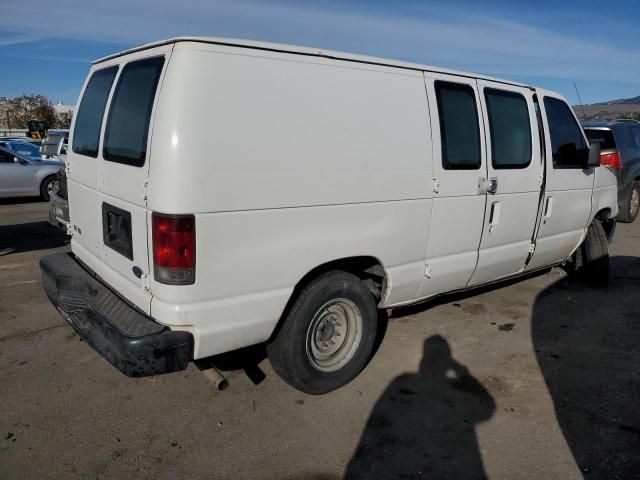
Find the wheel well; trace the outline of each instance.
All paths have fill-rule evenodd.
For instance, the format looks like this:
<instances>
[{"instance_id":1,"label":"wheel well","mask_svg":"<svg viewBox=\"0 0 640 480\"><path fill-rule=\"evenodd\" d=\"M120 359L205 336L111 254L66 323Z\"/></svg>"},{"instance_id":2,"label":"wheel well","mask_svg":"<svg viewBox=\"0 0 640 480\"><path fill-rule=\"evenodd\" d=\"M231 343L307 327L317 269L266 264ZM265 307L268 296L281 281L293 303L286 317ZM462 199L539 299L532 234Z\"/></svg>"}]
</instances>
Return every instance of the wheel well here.
<instances>
[{"instance_id":1,"label":"wheel well","mask_svg":"<svg viewBox=\"0 0 640 480\"><path fill-rule=\"evenodd\" d=\"M285 307L277 325L272 334L272 338L276 335L280 328L283 320L287 315L302 290L317 277L327 272L334 270L340 270L348 272L355 275L360 278L372 294L377 302L384 297L388 283L386 272L381 262L374 257L368 256L358 256L334 260L315 267L302 277L296 285Z\"/></svg>"},{"instance_id":2,"label":"wheel well","mask_svg":"<svg viewBox=\"0 0 640 480\"><path fill-rule=\"evenodd\" d=\"M378 300L382 298L387 286L386 273L380 261L374 257L368 256L360 256L356 257L350 257L331 261L316 267L307 273L296 285L293 296L301 290L314 279L320 275L329 271L336 270L342 270L353 274L357 276L363 281L374 296Z\"/></svg>"},{"instance_id":3,"label":"wheel well","mask_svg":"<svg viewBox=\"0 0 640 480\"><path fill-rule=\"evenodd\" d=\"M598 212L595 217L598 221L599 220L604 230L608 240L611 240L615 230L616 222L615 218L611 217L612 212L610 208L605 208Z\"/></svg>"},{"instance_id":4,"label":"wheel well","mask_svg":"<svg viewBox=\"0 0 640 480\"><path fill-rule=\"evenodd\" d=\"M611 214L612 212L610 208L606 208L601 210L597 213L595 217L602 221L611 219Z\"/></svg>"}]
</instances>

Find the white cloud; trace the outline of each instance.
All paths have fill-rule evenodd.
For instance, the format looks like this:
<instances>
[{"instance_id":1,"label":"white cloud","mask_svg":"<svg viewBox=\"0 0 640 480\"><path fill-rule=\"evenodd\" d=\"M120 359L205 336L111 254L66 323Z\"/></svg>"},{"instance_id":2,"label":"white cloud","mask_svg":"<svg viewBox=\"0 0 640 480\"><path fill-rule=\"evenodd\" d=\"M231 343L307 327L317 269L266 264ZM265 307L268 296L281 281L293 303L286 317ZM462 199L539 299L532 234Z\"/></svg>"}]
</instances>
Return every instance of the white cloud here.
<instances>
[{"instance_id":1,"label":"white cloud","mask_svg":"<svg viewBox=\"0 0 640 480\"><path fill-rule=\"evenodd\" d=\"M36 41L41 40L46 37L37 35L25 34L12 34L1 37L0 35L0 47L4 47Z\"/></svg>"},{"instance_id":2,"label":"white cloud","mask_svg":"<svg viewBox=\"0 0 640 480\"><path fill-rule=\"evenodd\" d=\"M205 2L194 0L175 2L171 0L143 1L119 0L97 3L74 0L35 0L29 4L39 15L24 15L24 2L20 0L4 0L3 29L24 32L26 37L39 35L118 42L127 46L152 40L182 35L228 36L298 44L404 59L441 66L512 77L553 77L562 79L634 82L640 77L640 51L629 46L609 45L501 18L467 14L453 7L425 10L419 17L409 18L399 16L383 17L378 13L357 13L345 11L333 11L281 3L221 0Z\"/></svg>"}]
</instances>

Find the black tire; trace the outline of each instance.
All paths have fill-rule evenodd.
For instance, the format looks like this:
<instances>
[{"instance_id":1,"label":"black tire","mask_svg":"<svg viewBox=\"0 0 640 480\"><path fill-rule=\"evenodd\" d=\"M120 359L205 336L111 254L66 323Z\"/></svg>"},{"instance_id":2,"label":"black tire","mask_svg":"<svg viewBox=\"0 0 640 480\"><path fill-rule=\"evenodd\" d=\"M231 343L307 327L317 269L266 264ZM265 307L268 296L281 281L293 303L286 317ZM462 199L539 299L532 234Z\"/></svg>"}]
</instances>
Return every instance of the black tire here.
<instances>
[{"instance_id":1,"label":"black tire","mask_svg":"<svg viewBox=\"0 0 640 480\"><path fill-rule=\"evenodd\" d=\"M46 177L41 184L40 189L40 195L42 199L48 202L50 200L49 189L57 180L55 175L51 175L51 176Z\"/></svg>"},{"instance_id":2,"label":"black tire","mask_svg":"<svg viewBox=\"0 0 640 480\"><path fill-rule=\"evenodd\" d=\"M633 184L629 194L622 205L620 206L620 210L618 214L618 221L625 223L632 223L637 217L640 210L637 203L640 198L640 182L635 181Z\"/></svg>"},{"instance_id":3,"label":"black tire","mask_svg":"<svg viewBox=\"0 0 640 480\"><path fill-rule=\"evenodd\" d=\"M606 234L602 225L598 220L594 220L594 222L589 226L586 237L581 247L582 263L583 263L581 271L586 280L593 285L603 287L609 284L609 263L608 242Z\"/></svg>"},{"instance_id":4,"label":"black tire","mask_svg":"<svg viewBox=\"0 0 640 480\"><path fill-rule=\"evenodd\" d=\"M288 384L301 391L314 395L325 394L346 384L356 377L366 366L372 355L375 345L378 328L378 316L374 297L357 276L343 271L331 271L318 277L303 289L288 312L274 338L267 346L268 355L275 372ZM344 348L351 352L349 359L335 371L323 371L314 364L313 353L309 353L317 329L311 330L312 323L317 322L328 309L324 307L329 303L335 301L339 302L345 299L358 310L361 321L360 337L359 342L353 342L347 347L346 339L338 351Z\"/></svg>"}]
</instances>

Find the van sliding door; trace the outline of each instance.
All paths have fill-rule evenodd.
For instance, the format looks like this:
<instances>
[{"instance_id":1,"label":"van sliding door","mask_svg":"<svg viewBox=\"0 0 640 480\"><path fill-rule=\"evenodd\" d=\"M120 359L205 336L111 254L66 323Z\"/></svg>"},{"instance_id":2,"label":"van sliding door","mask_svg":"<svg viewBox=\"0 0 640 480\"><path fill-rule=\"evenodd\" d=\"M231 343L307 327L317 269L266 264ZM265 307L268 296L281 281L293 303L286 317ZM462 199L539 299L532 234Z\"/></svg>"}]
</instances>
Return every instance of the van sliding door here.
<instances>
[{"instance_id":1,"label":"van sliding door","mask_svg":"<svg viewBox=\"0 0 640 480\"><path fill-rule=\"evenodd\" d=\"M543 176L543 169L536 113L533 98L533 92L526 88L479 80L478 85L486 135L488 176L485 185L487 200L477 267L468 285L473 286L506 277L523 271L527 261L534 248L532 241L537 220Z\"/></svg>"},{"instance_id":2,"label":"van sliding door","mask_svg":"<svg viewBox=\"0 0 640 480\"><path fill-rule=\"evenodd\" d=\"M485 195L484 184L487 174L485 141L482 132L482 120L478 92L475 80L457 76L425 73L425 82L429 103L432 128L433 152L432 172L434 180L432 214L427 251L426 268L427 274L418 291L417 298L423 298L439 293L465 287L476 267L485 211Z\"/></svg>"}]
</instances>

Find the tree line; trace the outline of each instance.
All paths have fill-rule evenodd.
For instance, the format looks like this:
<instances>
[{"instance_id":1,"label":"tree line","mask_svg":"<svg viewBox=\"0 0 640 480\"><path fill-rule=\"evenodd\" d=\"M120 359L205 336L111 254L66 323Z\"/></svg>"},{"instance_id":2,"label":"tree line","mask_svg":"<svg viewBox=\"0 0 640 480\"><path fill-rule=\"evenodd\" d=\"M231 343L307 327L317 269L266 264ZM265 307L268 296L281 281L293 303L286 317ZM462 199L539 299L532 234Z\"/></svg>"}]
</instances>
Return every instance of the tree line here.
<instances>
[{"instance_id":1,"label":"tree line","mask_svg":"<svg viewBox=\"0 0 640 480\"><path fill-rule=\"evenodd\" d=\"M37 120L46 122L48 128L53 128L66 129L70 128L73 112L56 112L52 103L48 98L42 95L23 95L14 98L0 97L0 128L11 129L26 129L28 120Z\"/></svg>"}]
</instances>

